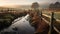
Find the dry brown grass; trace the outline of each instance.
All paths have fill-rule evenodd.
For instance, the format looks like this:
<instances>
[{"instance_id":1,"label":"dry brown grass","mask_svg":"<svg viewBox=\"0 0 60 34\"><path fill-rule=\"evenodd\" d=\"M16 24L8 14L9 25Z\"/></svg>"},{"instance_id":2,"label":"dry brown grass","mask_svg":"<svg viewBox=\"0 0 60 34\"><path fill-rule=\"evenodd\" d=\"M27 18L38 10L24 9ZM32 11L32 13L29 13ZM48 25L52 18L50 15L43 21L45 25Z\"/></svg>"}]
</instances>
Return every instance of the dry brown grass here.
<instances>
[{"instance_id":1,"label":"dry brown grass","mask_svg":"<svg viewBox=\"0 0 60 34\"><path fill-rule=\"evenodd\" d=\"M31 12L30 15L32 17L31 21L32 19L32 24L35 24L32 26L34 26L36 30L35 34L38 33L40 34L44 33L42 34L47 34L49 30L49 25L42 20L41 22L41 19L37 12Z\"/></svg>"}]
</instances>

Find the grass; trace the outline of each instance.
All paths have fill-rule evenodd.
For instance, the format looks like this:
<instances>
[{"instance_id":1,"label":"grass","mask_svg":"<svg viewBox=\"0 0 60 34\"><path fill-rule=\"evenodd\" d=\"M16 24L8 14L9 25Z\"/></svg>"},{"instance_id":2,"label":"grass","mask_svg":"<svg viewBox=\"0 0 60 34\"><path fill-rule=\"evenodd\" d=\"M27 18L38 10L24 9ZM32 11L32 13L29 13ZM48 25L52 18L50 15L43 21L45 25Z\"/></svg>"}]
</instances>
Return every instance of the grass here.
<instances>
[{"instance_id":1,"label":"grass","mask_svg":"<svg viewBox=\"0 0 60 34\"><path fill-rule=\"evenodd\" d=\"M60 21L60 12L54 12L54 18L59 19ZM54 22L54 26L60 31L60 22ZM51 12L44 12L42 13L50 16L51 16ZM51 32L47 33L49 34Z\"/></svg>"},{"instance_id":2,"label":"grass","mask_svg":"<svg viewBox=\"0 0 60 34\"><path fill-rule=\"evenodd\" d=\"M54 12L54 18L59 19L60 21L60 12ZM50 16L51 16L51 12L44 12L42 13Z\"/></svg>"}]
</instances>

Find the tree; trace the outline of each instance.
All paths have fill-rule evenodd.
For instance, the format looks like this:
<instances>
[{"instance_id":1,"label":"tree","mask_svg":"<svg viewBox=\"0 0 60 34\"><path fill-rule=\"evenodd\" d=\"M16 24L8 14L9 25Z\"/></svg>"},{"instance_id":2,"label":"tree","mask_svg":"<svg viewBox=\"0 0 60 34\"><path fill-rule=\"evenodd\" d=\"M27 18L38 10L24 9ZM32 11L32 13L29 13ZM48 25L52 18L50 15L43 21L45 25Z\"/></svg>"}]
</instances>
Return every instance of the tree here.
<instances>
[{"instance_id":1,"label":"tree","mask_svg":"<svg viewBox=\"0 0 60 34\"><path fill-rule=\"evenodd\" d=\"M55 8L60 8L60 2L57 2L53 5L55 5Z\"/></svg>"},{"instance_id":2,"label":"tree","mask_svg":"<svg viewBox=\"0 0 60 34\"><path fill-rule=\"evenodd\" d=\"M60 2L55 2L57 3L52 4L54 3L50 4L49 9L56 10L60 10Z\"/></svg>"},{"instance_id":3,"label":"tree","mask_svg":"<svg viewBox=\"0 0 60 34\"><path fill-rule=\"evenodd\" d=\"M54 4L50 4L49 9L53 9L54 8Z\"/></svg>"},{"instance_id":4,"label":"tree","mask_svg":"<svg viewBox=\"0 0 60 34\"><path fill-rule=\"evenodd\" d=\"M39 5L37 2L36 2L32 3L32 4L31 8L36 9L38 9Z\"/></svg>"}]
</instances>

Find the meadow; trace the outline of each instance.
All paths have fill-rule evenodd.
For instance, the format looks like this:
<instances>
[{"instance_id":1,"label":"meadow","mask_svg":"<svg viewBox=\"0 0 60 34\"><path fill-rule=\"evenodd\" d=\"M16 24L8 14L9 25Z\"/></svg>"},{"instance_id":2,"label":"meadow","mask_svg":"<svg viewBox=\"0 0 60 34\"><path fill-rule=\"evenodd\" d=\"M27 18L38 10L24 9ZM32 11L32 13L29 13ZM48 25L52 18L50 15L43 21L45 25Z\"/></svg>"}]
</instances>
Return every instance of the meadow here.
<instances>
[{"instance_id":1,"label":"meadow","mask_svg":"<svg viewBox=\"0 0 60 34\"><path fill-rule=\"evenodd\" d=\"M55 19L59 19L60 21L60 12L54 12L54 17ZM50 16L51 16L51 12L42 12L42 13L47 15Z\"/></svg>"}]
</instances>

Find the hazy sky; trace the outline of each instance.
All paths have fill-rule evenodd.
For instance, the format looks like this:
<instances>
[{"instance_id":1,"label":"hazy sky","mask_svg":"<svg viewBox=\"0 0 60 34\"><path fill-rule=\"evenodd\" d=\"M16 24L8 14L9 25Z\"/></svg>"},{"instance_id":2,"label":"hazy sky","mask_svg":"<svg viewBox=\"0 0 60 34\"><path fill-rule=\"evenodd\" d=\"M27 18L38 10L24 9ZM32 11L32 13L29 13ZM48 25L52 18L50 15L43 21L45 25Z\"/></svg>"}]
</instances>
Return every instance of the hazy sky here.
<instances>
[{"instance_id":1,"label":"hazy sky","mask_svg":"<svg viewBox=\"0 0 60 34\"><path fill-rule=\"evenodd\" d=\"M0 6L5 5L29 5L33 3L33 2L44 3L50 3L58 1L60 1L60 0L0 0Z\"/></svg>"}]
</instances>

